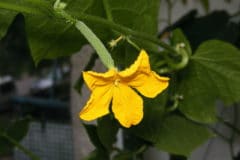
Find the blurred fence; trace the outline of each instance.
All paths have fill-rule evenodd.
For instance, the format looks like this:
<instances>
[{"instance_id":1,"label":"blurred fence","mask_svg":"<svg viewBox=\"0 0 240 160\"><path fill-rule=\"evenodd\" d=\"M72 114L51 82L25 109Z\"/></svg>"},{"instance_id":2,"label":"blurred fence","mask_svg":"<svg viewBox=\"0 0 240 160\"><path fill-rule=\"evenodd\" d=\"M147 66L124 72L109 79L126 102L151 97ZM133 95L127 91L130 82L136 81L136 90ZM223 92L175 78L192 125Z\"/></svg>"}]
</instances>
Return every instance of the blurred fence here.
<instances>
[{"instance_id":1,"label":"blurred fence","mask_svg":"<svg viewBox=\"0 0 240 160\"><path fill-rule=\"evenodd\" d=\"M72 137L72 129L70 124L59 123L53 122L46 122L45 124L40 122L33 122L30 124L30 128L26 137L23 139L21 143L28 149L40 157L41 160L72 160L73 158ZM14 150L14 159L17 160L31 160L27 156L18 150Z\"/></svg>"}]
</instances>

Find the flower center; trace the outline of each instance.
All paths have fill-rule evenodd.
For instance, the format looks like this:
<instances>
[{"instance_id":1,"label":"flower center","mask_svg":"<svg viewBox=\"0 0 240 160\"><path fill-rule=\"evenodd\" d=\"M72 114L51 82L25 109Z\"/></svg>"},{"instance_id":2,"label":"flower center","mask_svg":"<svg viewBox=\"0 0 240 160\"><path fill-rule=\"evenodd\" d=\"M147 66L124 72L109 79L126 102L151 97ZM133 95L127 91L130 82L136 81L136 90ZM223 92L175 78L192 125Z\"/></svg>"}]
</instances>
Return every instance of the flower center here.
<instances>
[{"instance_id":1,"label":"flower center","mask_svg":"<svg viewBox=\"0 0 240 160\"><path fill-rule=\"evenodd\" d=\"M120 79L116 79L114 82L114 85L117 86L119 85L120 81Z\"/></svg>"}]
</instances>

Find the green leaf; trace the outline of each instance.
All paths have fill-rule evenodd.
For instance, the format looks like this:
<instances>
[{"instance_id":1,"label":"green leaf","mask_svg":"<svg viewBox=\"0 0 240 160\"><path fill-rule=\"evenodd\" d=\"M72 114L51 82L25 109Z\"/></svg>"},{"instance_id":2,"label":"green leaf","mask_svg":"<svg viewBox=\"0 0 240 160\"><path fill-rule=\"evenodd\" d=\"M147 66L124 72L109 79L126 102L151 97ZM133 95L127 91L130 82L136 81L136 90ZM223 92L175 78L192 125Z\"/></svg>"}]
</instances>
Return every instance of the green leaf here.
<instances>
[{"instance_id":1,"label":"green leaf","mask_svg":"<svg viewBox=\"0 0 240 160\"><path fill-rule=\"evenodd\" d=\"M137 159L141 159L144 151L147 149L147 145L145 144L136 150L132 148L127 148L129 147L125 146L125 150L118 152L113 158L113 160L128 160ZM135 141L131 139L130 138L135 138L135 139L138 138L139 140L139 138L135 136L136 137L131 136L133 137L129 137L129 138L129 140L125 139L124 141L128 143L132 143ZM124 134L124 138L130 136L128 135ZM129 144L124 144L127 145Z\"/></svg>"},{"instance_id":2,"label":"green leaf","mask_svg":"<svg viewBox=\"0 0 240 160\"><path fill-rule=\"evenodd\" d=\"M171 153L182 155L189 156L191 152L204 142L211 137L212 137L211 133L206 128L199 125L195 124L190 121L183 118L179 116L170 116L165 119L164 120L160 129L158 140L155 144L156 147L163 150L167 151Z\"/></svg>"},{"instance_id":3,"label":"green leaf","mask_svg":"<svg viewBox=\"0 0 240 160\"><path fill-rule=\"evenodd\" d=\"M0 153L0 157L1 155L10 154L12 152L13 146L9 141L4 138L0 136ZM5 133L6 128L11 124L11 121L9 117L10 117L9 115L5 116L7 115L2 115L1 113L0 118L0 135L3 133Z\"/></svg>"},{"instance_id":4,"label":"green leaf","mask_svg":"<svg viewBox=\"0 0 240 160\"><path fill-rule=\"evenodd\" d=\"M157 35L158 29L158 16L160 4L160 0L150 0L152 1L140 0L137 1L133 0L117 0L119 1L113 0L108 0L110 11L108 11L112 14L113 20L114 22L125 26L137 31L143 32L152 35ZM127 67L134 62L137 57L139 53L139 51L125 42L118 46L112 51L116 64L119 68L123 68ZM132 39L139 47L149 51L156 51L156 47L158 49L155 45L147 43L148 42L136 39Z\"/></svg>"},{"instance_id":5,"label":"green leaf","mask_svg":"<svg viewBox=\"0 0 240 160\"><path fill-rule=\"evenodd\" d=\"M6 10L1 10L0 8L0 39L6 34L8 27L11 23L14 18L14 17L10 12Z\"/></svg>"},{"instance_id":6,"label":"green leaf","mask_svg":"<svg viewBox=\"0 0 240 160\"><path fill-rule=\"evenodd\" d=\"M2 115L1 113L0 118L0 132L4 132L6 129L6 128L10 126L11 122L11 120L10 115L6 114L7 115Z\"/></svg>"},{"instance_id":7,"label":"green leaf","mask_svg":"<svg viewBox=\"0 0 240 160\"><path fill-rule=\"evenodd\" d=\"M231 104L235 102L239 102L240 98L240 56L240 51L233 46L227 43L215 40L210 41L206 41L197 49L196 53L192 56L189 64L186 69L181 72L178 77L178 88L177 93L183 95L184 99L180 102L179 107L180 111L186 115L189 118L196 121L208 123L216 122L216 115L215 104L217 100L221 100L227 104Z\"/></svg>"},{"instance_id":8,"label":"green leaf","mask_svg":"<svg viewBox=\"0 0 240 160\"><path fill-rule=\"evenodd\" d=\"M0 75L9 75L18 76L22 73L29 69L34 67L34 65L33 61L31 57L25 30L25 25L23 21L24 18L22 14L18 14L14 19L12 23L9 27L7 32L0 42ZM13 59L17 59L17 61L13 61Z\"/></svg>"},{"instance_id":9,"label":"green leaf","mask_svg":"<svg viewBox=\"0 0 240 160\"><path fill-rule=\"evenodd\" d=\"M97 131L97 127L94 125L92 125L84 124L84 126L87 132L90 139L93 144L97 149L104 150L104 147L101 142L98 135Z\"/></svg>"},{"instance_id":10,"label":"green leaf","mask_svg":"<svg viewBox=\"0 0 240 160\"><path fill-rule=\"evenodd\" d=\"M155 147L156 147L161 150L180 155L184 155L187 156L197 147L212 136L208 130L206 128L196 124L179 116L175 115L171 115L164 117L166 118L161 117L155 110L155 114L156 115L152 114L152 117L147 117L142 124L138 126L133 130L134 134L144 139L153 143Z\"/></svg>"},{"instance_id":11,"label":"green leaf","mask_svg":"<svg viewBox=\"0 0 240 160\"><path fill-rule=\"evenodd\" d=\"M19 142L25 137L28 131L30 119L31 118L28 117L21 119L9 124L9 125L4 128L1 129L0 134L6 134L13 139L15 140L13 141ZM14 147L14 145L7 139L1 136L0 137L0 154L3 154L11 152Z\"/></svg>"},{"instance_id":12,"label":"green leaf","mask_svg":"<svg viewBox=\"0 0 240 160\"><path fill-rule=\"evenodd\" d=\"M111 151L113 147L113 145L116 141L116 135L118 131L119 126L118 124L111 115L107 115L109 116L105 116L98 120L97 132L100 140L101 142L108 151Z\"/></svg>"},{"instance_id":13,"label":"green leaf","mask_svg":"<svg viewBox=\"0 0 240 160\"><path fill-rule=\"evenodd\" d=\"M144 135L148 136L149 134L147 133L154 133L154 128L158 128L159 124L154 122L161 122L164 117L165 113L165 106L167 102L167 90L157 96L156 98L150 98L152 99L146 98L144 98L144 114L143 119L140 124L125 131L132 131L135 133L141 132L141 134L144 138ZM147 132L143 132L141 130L143 128L147 129L145 131Z\"/></svg>"},{"instance_id":14,"label":"green leaf","mask_svg":"<svg viewBox=\"0 0 240 160\"><path fill-rule=\"evenodd\" d=\"M109 116L105 116L98 120L98 125L99 126L83 124L86 130L91 141L97 149L98 150L102 152L111 152L111 151L113 148L113 144L116 140L116 136L119 126L113 118L114 117Z\"/></svg>"},{"instance_id":15,"label":"green leaf","mask_svg":"<svg viewBox=\"0 0 240 160\"><path fill-rule=\"evenodd\" d=\"M7 140L4 138L3 139L0 135L0 157L2 155L6 155L12 153L13 149L13 145Z\"/></svg>"},{"instance_id":16,"label":"green leaf","mask_svg":"<svg viewBox=\"0 0 240 160\"><path fill-rule=\"evenodd\" d=\"M88 156L83 159L84 160L109 160L109 156L106 154L107 153L100 150L95 150L88 155Z\"/></svg>"},{"instance_id":17,"label":"green leaf","mask_svg":"<svg viewBox=\"0 0 240 160\"><path fill-rule=\"evenodd\" d=\"M54 0L52 0L48 3L40 4L34 2L45 2L40 0L21 0L21 4L16 4L16 2L12 0L6 0L4 3L0 2L0 35L3 36L12 20L17 13L13 11L21 11L24 13L29 43L30 43L31 53L36 64L43 59L56 58L58 57L70 55L79 50L83 44L87 43L79 31L75 27L70 24L67 24L64 20L58 19L53 15L53 7ZM82 1L78 0L66 0L67 5L67 11L71 10L71 12L75 17L76 13L80 14L86 12L90 14L93 12L92 7L97 10L94 10L94 14L101 16L103 15L103 9L95 7L101 1L91 0L86 0ZM95 25L95 29L100 26ZM106 30L101 29L101 33ZM35 9L39 7L41 9ZM3 10L8 9L10 10ZM33 12L36 11L37 13Z\"/></svg>"},{"instance_id":18,"label":"green leaf","mask_svg":"<svg viewBox=\"0 0 240 160\"><path fill-rule=\"evenodd\" d=\"M152 1L140 0L137 1L133 0L127 0L129 1L123 0L117 0L119 1L113 0L108 0L109 4L110 11L109 11L112 15L114 23L115 22L131 28L135 30L140 31L154 35L156 35L158 28L158 20L157 22L159 6L160 1L158 0L150 0Z\"/></svg>"},{"instance_id":19,"label":"green leaf","mask_svg":"<svg viewBox=\"0 0 240 160\"><path fill-rule=\"evenodd\" d=\"M145 145L152 144L161 150L164 150L168 152L173 153L180 155L189 155L194 149L200 145L205 141L211 137L211 133L209 133L208 129L204 127L198 125L184 118L174 114L170 115L166 114L166 108L163 106L166 106L168 93L167 91L162 94L160 94L157 98L153 99L144 99L144 117L142 122L138 125L125 131L128 131L136 136L141 138L145 140Z\"/></svg>"},{"instance_id":20,"label":"green leaf","mask_svg":"<svg viewBox=\"0 0 240 160\"><path fill-rule=\"evenodd\" d=\"M52 7L55 0L46 1L38 0L21 0L20 6L12 0L7 0L3 3L0 3L0 35L3 36L16 13L16 11L20 11L25 15L26 28L30 45L32 56L36 64L43 59L55 58L63 56L67 56L77 52L86 41L75 27L68 24L62 19L57 19L53 14L53 9ZM158 21L157 21L159 5L159 0L147 1L143 0L137 1L132 0L130 1L123 1L125 0L117 1L109 0L109 6L114 22L124 25L133 29L154 35L156 35L158 26ZM93 15L105 18L106 12L102 1L94 0L66 0L67 8L65 10L77 18L79 16L83 17L83 12L89 15ZM105 41L110 39L109 37L110 33L108 29L96 23L90 22L92 23L86 23L101 40ZM141 42L143 46L148 43Z\"/></svg>"},{"instance_id":21,"label":"green leaf","mask_svg":"<svg viewBox=\"0 0 240 160\"><path fill-rule=\"evenodd\" d=\"M6 133L6 134L14 139L14 140L19 141L23 139L26 135L28 131L30 122L31 119L29 117L25 117L27 118L21 119L16 121L7 128Z\"/></svg>"}]
</instances>

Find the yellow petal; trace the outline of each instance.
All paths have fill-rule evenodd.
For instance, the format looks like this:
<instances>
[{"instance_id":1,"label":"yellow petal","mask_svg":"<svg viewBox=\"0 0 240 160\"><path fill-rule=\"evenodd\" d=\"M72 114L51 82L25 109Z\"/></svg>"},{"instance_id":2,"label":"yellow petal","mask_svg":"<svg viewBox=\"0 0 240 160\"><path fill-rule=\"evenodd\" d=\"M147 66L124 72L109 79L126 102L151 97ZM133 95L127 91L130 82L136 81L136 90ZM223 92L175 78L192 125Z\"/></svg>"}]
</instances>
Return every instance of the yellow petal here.
<instances>
[{"instance_id":1,"label":"yellow petal","mask_svg":"<svg viewBox=\"0 0 240 160\"><path fill-rule=\"evenodd\" d=\"M147 97L152 98L154 97L168 87L168 84L169 78L165 77L161 77L151 70L150 64L149 62L149 58L147 54L144 50L142 50L139 55L137 59L134 63L134 64L130 66L131 67L121 72L119 72L119 76L121 77L121 82L132 87L137 89L141 94Z\"/></svg>"},{"instance_id":2,"label":"yellow petal","mask_svg":"<svg viewBox=\"0 0 240 160\"><path fill-rule=\"evenodd\" d=\"M143 116L143 102L142 98L129 87L125 85L119 83L118 86L116 86L114 87L112 104L112 110L116 119L120 122L121 125L127 128L128 128L132 125L137 125L142 120Z\"/></svg>"},{"instance_id":3,"label":"yellow petal","mask_svg":"<svg viewBox=\"0 0 240 160\"><path fill-rule=\"evenodd\" d=\"M115 69L112 69L107 72L103 73L92 72L92 71L83 72L83 78L87 85L90 90L93 90L95 87L107 85L113 82L114 80L114 78L116 74L117 73Z\"/></svg>"},{"instance_id":4,"label":"yellow petal","mask_svg":"<svg viewBox=\"0 0 240 160\"><path fill-rule=\"evenodd\" d=\"M149 59L147 53L143 50L142 49L136 61L128 68L123 71L119 72L120 77L125 78L130 78L139 72L149 73L150 72L150 68Z\"/></svg>"},{"instance_id":5,"label":"yellow petal","mask_svg":"<svg viewBox=\"0 0 240 160\"><path fill-rule=\"evenodd\" d=\"M113 94L113 85L108 85L106 86L96 87L93 91L89 100L86 105L80 113L79 115L81 119L88 121L90 121L96 119L109 113L109 105L111 101Z\"/></svg>"},{"instance_id":6,"label":"yellow petal","mask_svg":"<svg viewBox=\"0 0 240 160\"><path fill-rule=\"evenodd\" d=\"M150 74L140 74L135 77L132 81L127 84L131 86L131 87L136 88L140 93L146 97L153 98L156 96L168 87L169 83L169 78L165 77L161 77L154 72L152 70Z\"/></svg>"}]
</instances>

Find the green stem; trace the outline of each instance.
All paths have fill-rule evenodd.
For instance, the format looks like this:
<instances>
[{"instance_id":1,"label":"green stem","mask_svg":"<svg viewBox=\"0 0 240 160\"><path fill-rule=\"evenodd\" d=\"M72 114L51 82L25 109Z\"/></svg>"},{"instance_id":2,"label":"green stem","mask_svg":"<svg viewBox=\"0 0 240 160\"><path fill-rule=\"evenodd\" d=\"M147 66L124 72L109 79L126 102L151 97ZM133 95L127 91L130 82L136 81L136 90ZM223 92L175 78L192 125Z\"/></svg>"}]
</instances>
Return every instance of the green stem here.
<instances>
[{"instance_id":1,"label":"green stem","mask_svg":"<svg viewBox=\"0 0 240 160\"><path fill-rule=\"evenodd\" d=\"M126 41L131 45L137 50L140 51L142 49L128 37L126 37Z\"/></svg>"},{"instance_id":2,"label":"green stem","mask_svg":"<svg viewBox=\"0 0 240 160\"><path fill-rule=\"evenodd\" d=\"M169 58L167 58L167 61L170 66L174 69L179 70L183 68L187 65L189 60L189 56L187 52L184 50L179 51L178 53L181 57L181 61L178 63L171 62L173 61Z\"/></svg>"},{"instance_id":3,"label":"green stem","mask_svg":"<svg viewBox=\"0 0 240 160\"><path fill-rule=\"evenodd\" d=\"M169 45L150 35L142 32L135 31L129 28L104 19L99 17L94 16L85 14L80 14L76 17L80 20L85 22L89 22L98 24L106 27L111 28L123 34L128 36L130 35L134 37L150 41L151 42L157 44L163 48L173 53L177 53L177 51Z\"/></svg>"},{"instance_id":4,"label":"green stem","mask_svg":"<svg viewBox=\"0 0 240 160\"><path fill-rule=\"evenodd\" d=\"M108 1L109 0L103 0L103 3L104 9L106 13L107 19L112 22L113 22L113 19L110 8Z\"/></svg>"},{"instance_id":5,"label":"green stem","mask_svg":"<svg viewBox=\"0 0 240 160\"><path fill-rule=\"evenodd\" d=\"M187 65L189 61L189 56L187 52L183 49L179 50L178 48L177 52L178 50L177 54L178 52L177 56L178 54L181 58L181 61L179 62L175 62L170 58L169 57L168 53L164 52L162 52L165 60L166 60L166 63L170 66L167 66L158 70L158 73L161 74L169 73L175 71L180 70L187 66Z\"/></svg>"},{"instance_id":6,"label":"green stem","mask_svg":"<svg viewBox=\"0 0 240 160\"><path fill-rule=\"evenodd\" d=\"M173 69L172 69L168 67L166 67L159 69L157 72L160 74L165 74L173 72Z\"/></svg>"},{"instance_id":7,"label":"green stem","mask_svg":"<svg viewBox=\"0 0 240 160\"><path fill-rule=\"evenodd\" d=\"M166 112L171 112L177 109L178 105L179 105L179 101L183 100L183 96L181 95L174 95L176 96L172 97L173 103L173 105L168 107L166 110Z\"/></svg>"},{"instance_id":8,"label":"green stem","mask_svg":"<svg viewBox=\"0 0 240 160\"><path fill-rule=\"evenodd\" d=\"M49 2L47 2L40 0L24 0L23 3L18 4L14 3L6 2L0 2L0 8L11 10L24 13L38 15L47 15L52 16L54 15L51 7L49 6L51 6ZM27 3L31 4L31 7L25 4Z\"/></svg>"},{"instance_id":9,"label":"green stem","mask_svg":"<svg viewBox=\"0 0 240 160\"><path fill-rule=\"evenodd\" d=\"M52 9L51 3L49 1L37 0L24 0L27 2L32 4L36 6L36 8L39 8L41 12L46 14L47 12L49 17L50 15L51 17L54 16L54 13Z\"/></svg>"},{"instance_id":10,"label":"green stem","mask_svg":"<svg viewBox=\"0 0 240 160\"><path fill-rule=\"evenodd\" d=\"M40 158L38 157L33 153L27 149L19 143L14 139L6 134L5 133L1 133L0 136L6 139L7 140L16 147L31 158L33 160L40 160Z\"/></svg>"},{"instance_id":11,"label":"green stem","mask_svg":"<svg viewBox=\"0 0 240 160\"><path fill-rule=\"evenodd\" d=\"M166 65L167 62L164 60L160 61L159 61L155 63L155 66L159 67L163 67L161 66Z\"/></svg>"},{"instance_id":12,"label":"green stem","mask_svg":"<svg viewBox=\"0 0 240 160\"><path fill-rule=\"evenodd\" d=\"M143 145L134 153L137 155L142 153L147 149L147 145Z\"/></svg>"},{"instance_id":13,"label":"green stem","mask_svg":"<svg viewBox=\"0 0 240 160\"><path fill-rule=\"evenodd\" d=\"M109 1L107 0L103 0L103 7L105 11L106 15L108 21L113 22L114 22L113 17L111 11L110 4L109 6ZM117 36L122 34L116 31L112 30L111 30L114 35L116 35Z\"/></svg>"},{"instance_id":14,"label":"green stem","mask_svg":"<svg viewBox=\"0 0 240 160\"><path fill-rule=\"evenodd\" d=\"M40 15L38 14L43 14L41 11L33 8L21 5L16 4L12 4L5 2L1 2L0 0L0 8L11 10L19 12L23 12L29 14L36 14Z\"/></svg>"}]
</instances>

